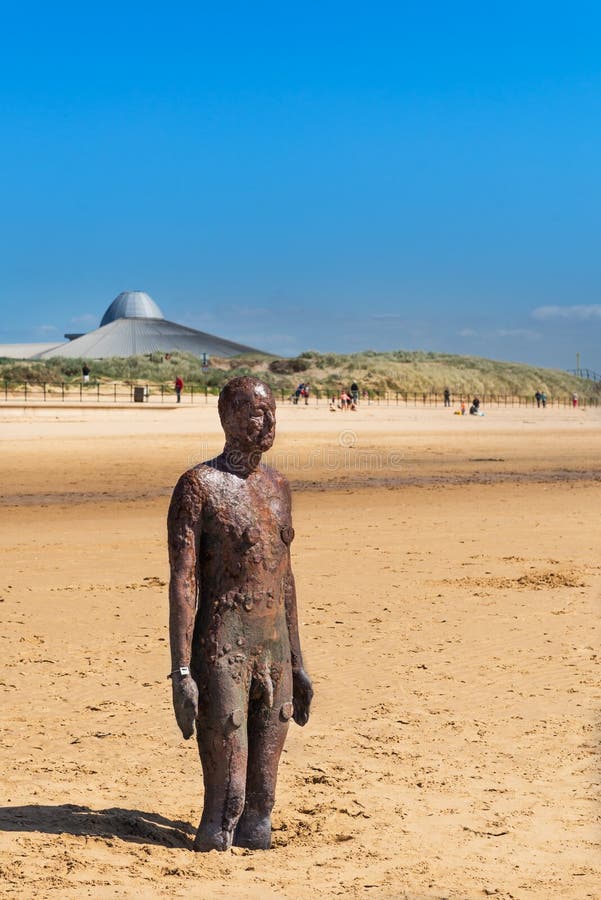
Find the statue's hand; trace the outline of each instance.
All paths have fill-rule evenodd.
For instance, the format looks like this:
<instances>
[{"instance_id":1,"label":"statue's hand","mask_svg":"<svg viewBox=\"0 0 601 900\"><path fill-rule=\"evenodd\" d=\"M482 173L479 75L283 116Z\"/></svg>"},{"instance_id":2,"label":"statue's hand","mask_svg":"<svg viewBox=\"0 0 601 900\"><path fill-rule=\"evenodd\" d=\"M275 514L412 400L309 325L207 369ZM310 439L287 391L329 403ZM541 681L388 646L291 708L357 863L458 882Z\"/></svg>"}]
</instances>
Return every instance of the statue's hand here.
<instances>
[{"instance_id":1,"label":"statue's hand","mask_svg":"<svg viewBox=\"0 0 601 900\"><path fill-rule=\"evenodd\" d=\"M182 676L174 675L172 680L173 696L173 706L177 723L186 741L194 734L194 725L198 712L198 686L190 674Z\"/></svg>"},{"instance_id":2,"label":"statue's hand","mask_svg":"<svg viewBox=\"0 0 601 900\"><path fill-rule=\"evenodd\" d=\"M293 670L293 717L295 722L300 726L304 726L307 722L309 718L310 705L313 697L313 690L311 680L303 668Z\"/></svg>"}]
</instances>

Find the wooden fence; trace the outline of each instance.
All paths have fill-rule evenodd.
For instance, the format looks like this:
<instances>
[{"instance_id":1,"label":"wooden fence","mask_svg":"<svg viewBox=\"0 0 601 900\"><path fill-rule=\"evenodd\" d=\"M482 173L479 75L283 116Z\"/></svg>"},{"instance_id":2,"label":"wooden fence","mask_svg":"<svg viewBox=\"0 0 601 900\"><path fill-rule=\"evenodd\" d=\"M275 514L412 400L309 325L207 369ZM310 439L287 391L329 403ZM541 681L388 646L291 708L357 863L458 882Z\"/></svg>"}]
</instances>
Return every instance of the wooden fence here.
<instances>
[{"instance_id":1,"label":"wooden fence","mask_svg":"<svg viewBox=\"0 0 601 900\"><path fill-rule=\"evenodd\" d=\"M126 404L130 403L173 404L177 401L172 385L128 385L97 382L86 384L16 384L5 381L0 386L0 402L11 403L47 403ZM445 399L442 393L430 392L375 391L368 390L359 392L358 405L421 407L444 407ZM501 407L543 407L543 403L533 396L523 396L507 394L488 394L478 393L482 408ZM293 394L284 390L274 392L280 402L292 404L296 402L300 405L329 405L332 400L338 404L338 393L312 389L308 398L300 397L297 402ZM544 405L551 408L580 406L585 407L598 407L601 397L579 395L576 405L572 394L548 396ZM213 402L216 395L205 387L192 385L185 387L180 400L184 404L208 403L211 397ZM457 409L463 401L468 408L475 394L451 393L450 404Z\"/></svg>"}]
</instances>

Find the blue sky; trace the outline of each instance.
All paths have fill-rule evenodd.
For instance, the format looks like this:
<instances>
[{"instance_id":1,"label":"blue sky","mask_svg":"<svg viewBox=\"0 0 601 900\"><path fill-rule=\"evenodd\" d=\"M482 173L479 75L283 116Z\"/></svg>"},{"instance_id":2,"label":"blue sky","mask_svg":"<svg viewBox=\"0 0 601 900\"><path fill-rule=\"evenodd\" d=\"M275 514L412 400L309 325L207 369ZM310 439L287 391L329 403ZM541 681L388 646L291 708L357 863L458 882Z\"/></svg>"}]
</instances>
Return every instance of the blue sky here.
<instances>
[{"instance_id":1,"label":"blue sky","mask_svg":"<svg viewBox=\"0 0 601 900\"><path fill-rule=\"evenodd\" d=\"M25 3L2 11L0 19L0 170L3 188L0 221L0 342L60 339L64 332L95 328L108 304L123 289L147 290L172 320L288 356L303 350L430 349L571 368L579 351L583 365L601 371L601 190L601 11L597 4L487 3L131 3Z\"/></svg>"}]
</instances>

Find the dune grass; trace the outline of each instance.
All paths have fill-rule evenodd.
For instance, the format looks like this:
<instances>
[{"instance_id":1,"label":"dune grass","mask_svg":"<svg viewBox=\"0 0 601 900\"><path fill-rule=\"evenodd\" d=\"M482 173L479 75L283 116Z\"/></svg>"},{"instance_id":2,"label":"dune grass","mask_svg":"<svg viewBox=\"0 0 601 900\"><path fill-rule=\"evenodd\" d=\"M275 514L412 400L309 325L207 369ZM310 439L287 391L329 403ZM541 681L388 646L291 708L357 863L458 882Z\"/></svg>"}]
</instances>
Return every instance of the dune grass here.
<instances>
[{"instance_id":1,"label":"dune grass","mask_svg":"<svg viewBox=\"0 0 601 900\"><path fill-rule=\"evenodd\" d=\"M531 396L538 390L545 391L549 397L566 396L576 391L582 398L601 398L601 384L582 379L563 371L477 357L430 352L397 350L389 352L366 351L347 355L308 351L295 358L279 358L262 355L239 356L231 359L211 359L209 369L203 370L199 359L191 354L174 352L167 359L164 353L89 361L92 382L130 384L171 385L179 374L186 385L217 392L228 379L237 375L251 374L260 377L278 391L292 392L299 382L309 382L313 390L333 394L356 381L361 391L441 394L447 386L454 395L465 394ZM11 385L51 385L80 383L84 360L55 358L48 360L16 360L0 359L0 379Z\"/></svg>"}]
</instances>

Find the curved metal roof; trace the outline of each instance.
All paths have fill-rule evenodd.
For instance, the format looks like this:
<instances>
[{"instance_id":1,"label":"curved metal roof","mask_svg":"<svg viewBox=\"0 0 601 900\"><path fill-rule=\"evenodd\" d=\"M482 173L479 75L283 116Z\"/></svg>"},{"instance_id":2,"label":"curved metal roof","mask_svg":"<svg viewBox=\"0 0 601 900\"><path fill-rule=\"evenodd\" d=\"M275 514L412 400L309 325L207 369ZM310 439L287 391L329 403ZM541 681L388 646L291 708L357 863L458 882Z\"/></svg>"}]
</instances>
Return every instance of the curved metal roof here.
<instances>
[{"instance_id":1,"label":"curved metal roof","mask_svg":"<svg viewBox=\"0 0 601 900\"><path fill-rule=\"evenodd\" d=\"M157 351L168 352L178 350L190 352L202 359L203 354L225 358L229 358L242 353L261 353L262 351L187 327L156 317L151 318L133 317L126 318L122 317L80 337L42 353L38 357L43 359L55 357L99 359L110 357L127 357L131 355L146 354Z\"/></svg>"},{"instance_id":2,"label":"curved metal roof","mask_svg":"<svg viewBox=\"0 0 601 900\"><path fill-rule=\"evenodd\" d=\"M100 328L120 318L139 318L164 319L164 315L156 303L145 291L124 291L116 297L107 309L100 323Z\"/></svg>"}]
</instances>

